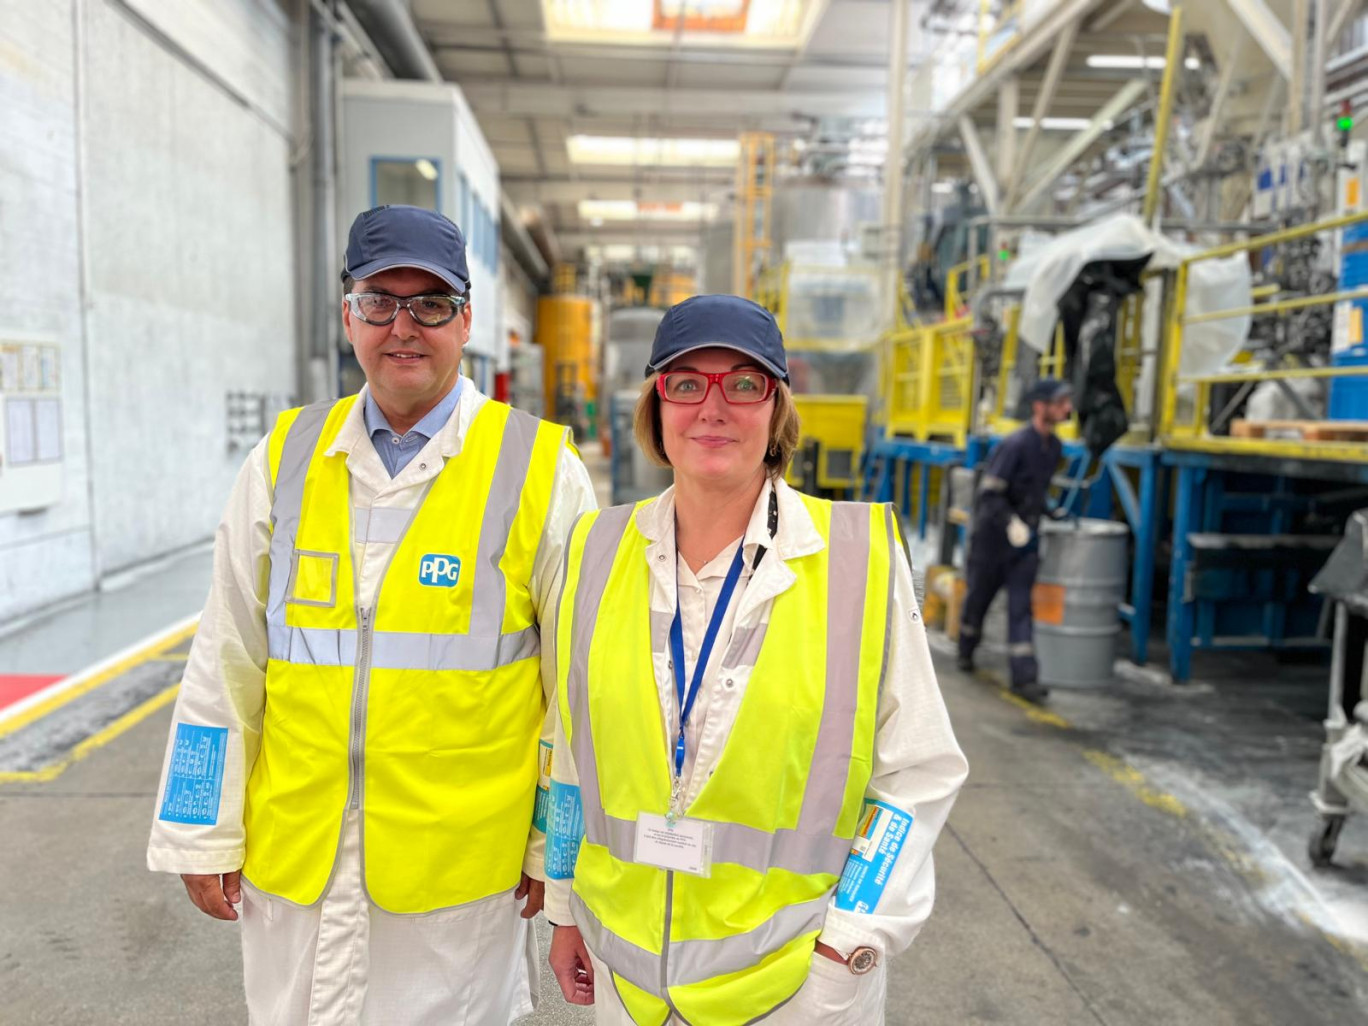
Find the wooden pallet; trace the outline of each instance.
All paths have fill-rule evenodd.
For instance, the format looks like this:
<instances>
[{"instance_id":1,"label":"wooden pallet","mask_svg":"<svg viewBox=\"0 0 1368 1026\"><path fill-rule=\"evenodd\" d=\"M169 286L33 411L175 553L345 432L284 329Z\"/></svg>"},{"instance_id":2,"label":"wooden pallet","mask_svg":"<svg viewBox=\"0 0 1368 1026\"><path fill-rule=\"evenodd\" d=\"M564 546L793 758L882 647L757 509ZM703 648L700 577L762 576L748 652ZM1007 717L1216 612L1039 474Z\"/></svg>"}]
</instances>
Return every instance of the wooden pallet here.
<instances>
[{"instance_id":1,"label":"wooden pallet","mask_svg":"<svg viewBox=\"0 0 1368 1026\"><path fill-rule=\"evenodd\" d=\"M1237 419L1231 422L1231 437L1258 439L1297 439L1308 441L1368 442L1368 421L1304 420L1276 420L1256 421Z\"/></svg>"}]
</instances>

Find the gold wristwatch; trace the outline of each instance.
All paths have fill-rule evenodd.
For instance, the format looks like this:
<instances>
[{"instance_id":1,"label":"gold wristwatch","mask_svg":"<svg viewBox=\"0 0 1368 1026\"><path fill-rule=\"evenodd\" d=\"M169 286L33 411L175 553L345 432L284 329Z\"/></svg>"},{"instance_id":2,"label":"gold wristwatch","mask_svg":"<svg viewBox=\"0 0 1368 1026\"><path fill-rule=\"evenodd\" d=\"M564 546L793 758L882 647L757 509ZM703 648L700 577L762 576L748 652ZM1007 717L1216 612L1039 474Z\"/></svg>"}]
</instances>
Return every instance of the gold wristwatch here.
<instances>
[{"instance_id":1,"label":"gold wristwatch","mask_svg":"<svg viewBox=\"0 0 1368 1026\"><path fill-rule=\"evenodd\" d=\"M848 965L851 973L857 975L864 975L871 971L877 963L877 953L872 947L862 946L853 950L849 956Z\"/></svg>"}]
</instances>

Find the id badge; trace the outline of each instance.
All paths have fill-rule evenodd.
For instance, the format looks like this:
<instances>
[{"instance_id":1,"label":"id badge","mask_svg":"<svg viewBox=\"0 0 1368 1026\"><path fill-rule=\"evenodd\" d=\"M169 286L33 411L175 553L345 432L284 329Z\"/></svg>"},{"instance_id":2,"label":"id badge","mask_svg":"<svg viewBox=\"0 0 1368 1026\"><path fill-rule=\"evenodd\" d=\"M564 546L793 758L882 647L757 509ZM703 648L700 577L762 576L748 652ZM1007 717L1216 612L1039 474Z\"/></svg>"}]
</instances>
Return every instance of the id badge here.
<instances>
[{"instance_id":1,"label":"id badge","mask_svg":"<svg viewBox=\"0 0 1368 1026\"><path fill-rule=\"evenodd\" d=\"M660 868L705 877L710 876L713 837L712 823L683 817L672 822L663 816L641 813L637 818L635 840L635 862Z\"/></svg>"}]
</instances>

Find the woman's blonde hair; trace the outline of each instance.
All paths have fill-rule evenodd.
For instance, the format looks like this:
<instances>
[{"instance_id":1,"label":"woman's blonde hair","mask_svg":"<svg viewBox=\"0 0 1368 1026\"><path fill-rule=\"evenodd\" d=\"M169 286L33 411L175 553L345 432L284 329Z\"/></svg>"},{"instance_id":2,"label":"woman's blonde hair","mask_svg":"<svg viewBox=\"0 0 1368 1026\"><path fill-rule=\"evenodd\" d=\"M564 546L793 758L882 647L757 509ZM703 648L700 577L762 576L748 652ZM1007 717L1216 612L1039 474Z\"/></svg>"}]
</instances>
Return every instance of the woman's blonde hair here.
<instances>
[{"instance_id":1,"label":"woman's blonde hair","mask_svg":"<svg viewBox=\"0 0 1368 1026\"><path fill-rule=\"evenodd\" d=\"M799 442L800 422L789 386L779 380L775 386L768 442L763 461L770 477L776 480L785 473ZM634 434L638 445L653 463L662 467L672 466L664 449L660 417L660 398L656 390L659 373L652 373L644 384L635 407L634 422Z\"/></svg>"}]
</instances>

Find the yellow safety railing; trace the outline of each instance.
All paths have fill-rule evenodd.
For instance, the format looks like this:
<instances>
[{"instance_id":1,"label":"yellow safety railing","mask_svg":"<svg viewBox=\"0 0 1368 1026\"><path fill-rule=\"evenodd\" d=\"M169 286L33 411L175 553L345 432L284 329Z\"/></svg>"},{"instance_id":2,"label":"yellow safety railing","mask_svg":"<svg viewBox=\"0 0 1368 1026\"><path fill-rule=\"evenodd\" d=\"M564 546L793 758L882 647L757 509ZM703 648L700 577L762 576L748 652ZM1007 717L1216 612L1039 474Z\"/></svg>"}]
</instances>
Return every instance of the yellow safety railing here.
<instances>
[{"instance_id":1,"label":"yellow safety railing","mask_svg":"<svg viewBox=\"0 0 1368 1026\"><path fill-rule=\"evenodd\" d=\"M991 272L991 262L988 256L982 255L975 261L968 261L951 267L947 273L945 295L945 316L947 320L963 317L969 312L969 294L967 278L971 268L977 263L979 283L986 282Z\"/></svg>"},{"instance_id":2,"label":"yellow safety railing","mask_svg":"<svg viewBox=\"0 0 1368 1026\"><path fill-rule=\"evenodd\" d=\"M1023 3L1019 0L1005 4L1001 14L994 20L989 0L981 0L976 65L978 73L982 74L1019 41L1017 22Z\"/></svg>"},{"instance_id":3,"label":"yellow safety railing","mask_svg":"<svg viewBox=\"0 0 1368 1026\"><path fill-rule=\"evenodd\" d=\"M965 317L932 325L902 328L888 334L885 341L888 362L886 374L886 434L910 437L920 440L943 439L961 446L965 444L972 426L974 399L974 346L969 331L973 320Z\"/></svg>"},{"instance_id":4,"label":"yellow safety railing","mask_svg":"<svg viewBox=\"0 0 1368 1026\"><path fill-rule=\"evenodd\" d=\"M1186 308L1190 268L1200 262L1249 252L1368 221L1368 211L1291 228L1214 248L1184 259L1176 270L1173 299L1168 315L1162 350L1159 436L1167 448L1295 459L1314 459L1368 463L1368 442L1319 437L1334 434L1335 421L1299 422L1304 428L1284 427L1280 434L1301 431L1303 437L1234 437L1211 433L1212 385L1312 378L1332 379L1368 376L1368 367L1280 367L1260 370L1181 375L1180 362L1185 327L1189 325L1242 316L1267 316L1354 299L1368 299L1368 288L1274 301L1271 293L1261 289L1254 305L1189 315ZM1181 392L1189 393L1193 401L1180 411ZM1234 359L1235 363L1248 362L1248 353Z\"/></svg>"}]
</instances>

